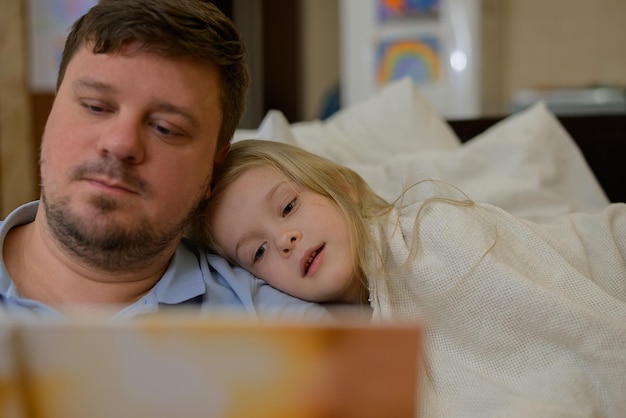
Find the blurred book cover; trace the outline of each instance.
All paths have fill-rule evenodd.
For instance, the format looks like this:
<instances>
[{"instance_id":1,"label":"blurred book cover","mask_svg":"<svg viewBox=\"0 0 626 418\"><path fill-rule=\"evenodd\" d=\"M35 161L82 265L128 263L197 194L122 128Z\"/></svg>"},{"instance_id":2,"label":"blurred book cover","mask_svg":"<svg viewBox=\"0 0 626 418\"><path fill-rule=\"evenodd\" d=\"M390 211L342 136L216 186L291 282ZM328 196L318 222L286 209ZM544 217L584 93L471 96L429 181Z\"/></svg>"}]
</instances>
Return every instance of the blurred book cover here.
<instances>
[{"instance_id":1,"label":"blurred book cover","mask_svg":"<svg viewBox=\"0 0 626 418\"><path fill-rule=\"evenodd\" d=\"M418 327L392 326L375 326L351 322L304 324L251 322L243 320L210 319L180 315L157 315L140 321L118 322L96 319L61 321L26 321L0 320L0 416L8 418L48 418L193 417L234 418L329 417L358 418L387 416L396 418L413 417L418 405L418 377L421 354L421 333Z\"/></svg>"}]
</instances>

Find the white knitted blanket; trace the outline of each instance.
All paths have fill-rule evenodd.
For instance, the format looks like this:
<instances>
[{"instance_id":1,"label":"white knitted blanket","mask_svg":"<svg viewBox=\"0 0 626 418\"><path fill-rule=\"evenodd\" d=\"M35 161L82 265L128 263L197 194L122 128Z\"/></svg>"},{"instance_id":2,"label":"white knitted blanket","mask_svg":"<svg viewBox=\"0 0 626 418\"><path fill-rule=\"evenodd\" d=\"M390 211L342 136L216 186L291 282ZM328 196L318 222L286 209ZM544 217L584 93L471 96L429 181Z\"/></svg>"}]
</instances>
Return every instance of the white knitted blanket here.
<instances>
[{"instance_id":1,"label":"white knitted blanket","mask_svg":"<svg viewBox=\"0 0 626 418\"><path fill-rule=\"evenodd\" d=\"M561 217L548 224L539 225L518 219L493 206L477 204L470 208L435 202L427 205L419 216L418 251L416 261L401 267L414 240L412 229L419 204L403 209L397 225L398 212L372 230L380 245L389 245L391 250L386 259L387 277L369 275L374 321L419 320L426 326L425 354L420 393L422 417L626 417L626 205L616 203L598 214L574 214Z\"/></svg>"}]
</instances>

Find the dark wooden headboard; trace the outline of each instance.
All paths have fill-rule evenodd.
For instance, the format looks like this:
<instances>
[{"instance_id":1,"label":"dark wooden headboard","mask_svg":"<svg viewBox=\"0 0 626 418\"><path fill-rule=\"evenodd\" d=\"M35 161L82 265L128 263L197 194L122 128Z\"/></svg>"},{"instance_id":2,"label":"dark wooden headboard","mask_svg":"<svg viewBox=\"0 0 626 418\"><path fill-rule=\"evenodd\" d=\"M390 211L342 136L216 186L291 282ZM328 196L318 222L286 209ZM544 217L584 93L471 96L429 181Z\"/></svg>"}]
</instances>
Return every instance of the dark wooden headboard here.
<instances>
[{"instance_id":1,"label":"dark wooden headboard","mask_svg":"<svg viewBox=\"0 0 626 418\"><path fill-rule=\"evenodd\" d=\"M611 202L626 202L626 114L613 114L609 115L569 116L558 116L559 121L572 137L585 157L588 164ZM486 118L448 121L450 125L463 143L467 141L503 119L503 117L490 117Z\"/></svg>"}]
</instances>

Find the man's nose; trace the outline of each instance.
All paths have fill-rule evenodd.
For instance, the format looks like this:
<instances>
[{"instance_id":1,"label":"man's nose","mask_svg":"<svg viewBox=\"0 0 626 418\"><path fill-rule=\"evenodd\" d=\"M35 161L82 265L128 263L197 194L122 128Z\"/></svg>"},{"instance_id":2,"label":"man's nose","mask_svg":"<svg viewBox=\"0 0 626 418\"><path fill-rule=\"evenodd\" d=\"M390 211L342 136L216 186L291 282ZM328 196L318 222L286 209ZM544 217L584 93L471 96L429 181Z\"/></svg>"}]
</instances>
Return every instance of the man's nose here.
<instances>
[{"instance_id":1,"label":"man's nose","mask_svg":"<svg viewBox=\"0 0 626 418\"><path fill-rule=\"evenodd\" d=\"M142 124L136 117L119 114L113 117L108 128L103 130L98 141L98 150L100 154L112 156L121 161L131 164L138 164L143 161L145 154L143 133Z\"/></svg>"}]
</instances>

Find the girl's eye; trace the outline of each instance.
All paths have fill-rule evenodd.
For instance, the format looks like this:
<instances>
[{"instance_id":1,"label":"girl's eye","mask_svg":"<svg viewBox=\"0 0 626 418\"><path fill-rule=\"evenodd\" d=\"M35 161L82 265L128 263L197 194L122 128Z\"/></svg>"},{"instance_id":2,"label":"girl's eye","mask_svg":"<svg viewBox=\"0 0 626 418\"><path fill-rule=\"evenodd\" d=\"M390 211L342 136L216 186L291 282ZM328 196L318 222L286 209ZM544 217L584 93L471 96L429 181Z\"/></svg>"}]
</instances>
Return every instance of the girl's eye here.
<instances>
[{"instance_id":1,"label":"girl's eye","mask_svg":"<svg viewBox=\"0 0 626 418\"><path fill-rule=\"evenodd\" d=\"M296 199L293 199L292 201L287 204L283 210L282 215L285 216L289 214L294 208L296 203Z\"/></svg>"},{"instance_id":2,"label":"girl's eye","mask_svg":"<svg viewBox=\"0 0 626 418\"><path fill-rule=\"evenodd\" d=\"M265 253L267 244L265 242L264 244L260 246L257 250L254 255L254 262L255 262L261 259Z\"/></svg>"}]
</instances>

